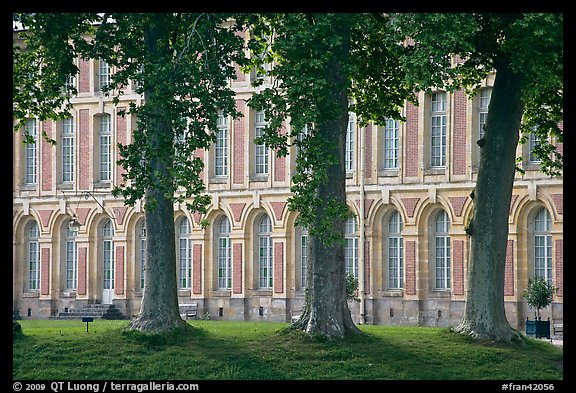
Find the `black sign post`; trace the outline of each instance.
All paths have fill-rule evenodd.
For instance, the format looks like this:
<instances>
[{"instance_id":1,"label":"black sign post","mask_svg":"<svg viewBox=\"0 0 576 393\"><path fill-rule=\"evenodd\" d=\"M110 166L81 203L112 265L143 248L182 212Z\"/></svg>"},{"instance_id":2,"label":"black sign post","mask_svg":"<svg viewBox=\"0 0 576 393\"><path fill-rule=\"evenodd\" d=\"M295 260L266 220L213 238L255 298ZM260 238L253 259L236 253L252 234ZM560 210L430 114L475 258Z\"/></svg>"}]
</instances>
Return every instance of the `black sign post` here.
<instances>
[{"instance_id":1,"label":"black sign post","mask_svg":"<svg viewBox=\"0 0 576 393\"><path fill-rule=\"evenodd\" d=\"M82 317L82 322L85 322L86 324L86 332L90 331L89 330L89 323L94 321L94 318L92 317Z\"/></svg>"}]
</instances>

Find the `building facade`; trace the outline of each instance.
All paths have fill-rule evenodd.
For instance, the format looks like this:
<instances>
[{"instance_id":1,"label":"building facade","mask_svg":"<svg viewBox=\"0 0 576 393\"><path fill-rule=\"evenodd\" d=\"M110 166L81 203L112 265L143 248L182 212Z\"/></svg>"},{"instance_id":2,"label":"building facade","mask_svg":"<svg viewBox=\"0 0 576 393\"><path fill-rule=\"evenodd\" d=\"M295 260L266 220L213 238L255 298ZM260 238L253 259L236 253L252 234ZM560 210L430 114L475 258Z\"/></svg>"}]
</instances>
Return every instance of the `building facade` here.
<instances>
[{"instance_id":1,"label":"building facade","mask_svg":"<svg viewBox=\"0 0 576 393\"><path fill-rule=\"evenodd\" d=\"M470 240L464 231L473 211L470 196L477 177L479 149L475 142L480 138L487 112L494 75L488 76L473 99L461 91L420 93L418 107L407 102L403 109L406 122L390 120L384 125L359 126L355 114L350 114L346 148L347 203L357 217L346 224L345 268L359 278L361 302L349 303L355 322L394 325L453 326L461 320L464 308ZM13 134L13 307L25 318L47 318L87 304L113 304L129 317L138 313L145 284L143 270L147 238L142 205L128 207L110 194L113 186L123 181L116 143L128 144L137 121L129 114L121 117L120 112L141 99L129 85L117 106L100 91L114 70L100 60L80 60L72 116L62 122L27 120L25 132L35 136L36 144L22 144L22 133ZM178 297L181 304L198 303L199 315L217 319L289 321L291 311L301 309L304 300L307 230L295 226L296 214L287 208L292 176L295 172L295 150L285 157L277 157L271 149L253 143L266 118L246 105L246 100L254 92L250 81L257 76L238 72L235 80L229 82L236 93L236 108L245 115L238 119L220 117L216 144L209 150L197 152L206 164L202 175L212 200L207 215L192 214L181 204L174 205ZM534 140L518 147L525 175L517 173L509 213L509 230L505 278L505 306L510 325L521 329L527 316L534 317L522 294L533 274L541 275L558 288L553 304L543 311L543 317L563 318L563 179L544 176L531 152ZM81 225L77 234L68 228L74 216ZM54 147L41 138L43 132L58 142ZM204 230L199 224L202 218L210 223Z\"/></svg>"}]
</instances>

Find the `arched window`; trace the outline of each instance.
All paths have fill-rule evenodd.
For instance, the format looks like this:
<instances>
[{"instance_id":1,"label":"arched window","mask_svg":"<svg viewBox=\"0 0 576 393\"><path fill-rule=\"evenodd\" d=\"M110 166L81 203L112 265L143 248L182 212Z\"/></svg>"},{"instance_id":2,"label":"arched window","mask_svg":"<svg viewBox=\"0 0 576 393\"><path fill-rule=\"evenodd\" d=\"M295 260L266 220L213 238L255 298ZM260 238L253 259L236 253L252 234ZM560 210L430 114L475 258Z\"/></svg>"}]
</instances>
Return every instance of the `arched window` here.
<instances>
[{"instance_id":1,"label":"arched window","mask_svg":"<svg viewBox=\"0 0 576 393\"><path fill-rule=\"evenodd\" d=\"M344 251L345 261L345 269L346 273L350 273L354 275L355 278L358 278L358 235L357 231L356 218L352 217L347 220L345 224L345 247Z\"/></svg>"},{"instance_id":2,"label":"arched window","mask_svg":"<svg viewBox=\"0 0 576 393\"><path fill-rule=\"evenodd\" d=\"M147 239L147 234L145 220L141 220L143 221L137 226L138 230L137 236L138 242L137 240L139 267L139 288L143 290L145 283L145 263L146 259Z\"/></svg>"},{"instance_id":3,"label":"arched window","mask_svg":"<svg viewBox=\"0 0 576 393\"><path fill-rule=\"evenodd\" d=\"M40 279L39 241L39 229L37 224L34 220L30 225L27 231L27 248L28 272L27 289L30 290L35 291L39 289Z\"/></svg>"},{"instance_id":4,"label":"arched window","mask_svg":"<svg viewBox=\"0 0 576 393\"><path fill-rule=\"evenodd\" d=\"M538 211L535 216L533 222L533 253L534 275L544 278L550 284L552 284L552 237L550 233L552 223L550 214L546 208L542 207Z\"/></svg>"},{"instance_id":5,"label":"arched window","mask_svg":"<svg viewBox=\"0 0 576 393\"><path fill-rule=\"evenodd\" d=\"M232 286L232 262L230 234L231 230L230 223L227 217L223 215L218 222L217 231L217 248L218 256L217 254L218 272L218 289L230 289Z\"/></svg>"},{"instance_id":6,"label":"arched window","mask_svg":"<svg viewBox=\"0 0 576 393\"><path fill-rule=\"evenodd\" d=\"M265 214L260 219L257 227L258 233L258 254L259 288L268 289L273 287L273 253L272 240L270 236L272 231L272 226L269 217Z\"/></svg>"},{"instance_id":7,"label":"arched window","mask_svg":"<svg viewBox=\"0 0 576 393\"><path fill-rule=\"evenodd\" d=\"M180 222L178 232L178 250L179 272L179 288L186 289L191 288L192 276L192 242L190 238L190 224L188 219L185 216Z\"/></svg>"},{"instance_id":8,"label":"arched window","mask_svg":"<svg viewBox=\"0 0 576 393\"><path fill-rule=\"evenodd\" d=\"M402 219L398 211L395 211L390 217L387 227L388 227L387 236L387 245L388 275L388 289L399 289L404 287L404 261L403 238L401 234L403 227Z\"/></svg>"},{"instance_id":9,"label":"arched window","mask_svg":"<svg viewBox=\"0 0 576 393\"><path fill-rule=\"evenodd\" d=\"M65 288L68 290L73 290L77 288L78 263L77 256L76 232L70 229L67 221L67 223L64 226L65 240L64 238L64 255L65 261L64 261L66 276L66 283Z\"/></svg>"},{"instance_id":10,"label":"arched window","mask_svg":"<svg viewBox=\"0 0 576 393\"><path fill-rule=\"evenodd\" d=\"M436 214L434 225L434 248L435 274L435 289L448 289L451 287L450 256L450 235L449 237L450 225L448 215L443 209Z\"/></svg>"},{"instance_id":11,"label":"arched window","mask_svg":"<svg viewBox=\"0 0 576 393\"><path fill-rule=\"evenodd\" d=\"M109 218L104 224L102 228L103 271L103 290L111 290L115 288L114 259L114 245L113 241L114 231L112 224L112 222Z\"/></svg>"}]
</instances>

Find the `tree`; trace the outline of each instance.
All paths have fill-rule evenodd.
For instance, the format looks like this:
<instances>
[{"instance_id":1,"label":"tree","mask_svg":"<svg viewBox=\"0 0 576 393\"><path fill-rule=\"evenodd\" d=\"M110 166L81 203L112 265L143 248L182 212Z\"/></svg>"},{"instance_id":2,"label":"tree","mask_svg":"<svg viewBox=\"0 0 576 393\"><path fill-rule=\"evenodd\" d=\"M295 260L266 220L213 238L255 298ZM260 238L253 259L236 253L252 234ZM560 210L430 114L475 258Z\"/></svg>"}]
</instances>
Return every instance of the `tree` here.
<instances>
[{"instance_id":1,"label":"tree","mask_svg":"<svg viewBox=\"0 0 576 393\"><path fill-rule=\"evenodd\" d=\"M541 276L533 276L529 280L527 289L523 292L523 296L526 298L528 305L536 310L536 319L540 321L540 310L545 308L551 304L553 300L553 296L557 289Z\"/></svg>"},{"instance_id":2,"label":"tree","mask_svg":"<svg viewBox=\"0 0 576 393\"><path fill-rule=\"evenodd\" d=\"M518 334L507 322L504 306L504 274L509 210L516 167L516 150L522 130L524 140L528 132L536 132L539 148L533 152L542 159L542 170L549 175L559 175L563 158L550 141L551 137L562 143L562 131L560 126L563 116L563 14L397 14L393 19L398 25L399 39L410 37L402 63L407 73L419 90L428 90L434 87L450 89L466 88L469 92L493 69L496 73L484 135L477 143L482 148L477 181L473 194L473 216L467 230L471 238L471 249L468 273L465 311L463 319L455 331L474 337L508 341Z\"/></svg>"},{"instance_id":3,"label":"tree","mask_svg":"<svg viewBox=\"0 0 576 393\"><path fill-rule=\"evenodd\" d=\"M138 83L137 92L145 97L141 106L133 102L125 112L137 116L137 127L134 131L132 144L119 147L122 157L118 163L126 170L125 183L116 186L112 194L123 197L126 205L134 205L139 199L144 201L148 245L145 266L145 286L140 313L129 328L146 332L163 332L185 324L179 314L177 296L173 207L175 201L183 202L189 210L204 213L210 201L199 174L204 163L192 153L198 149L207 149L214 141L218 111L238 118L228 80L235 77L234 63L242 65L244 61L242 37L236 33L236 25L229 22L229 15L168 13L164 14L16 14L16 18L23 28L22 36L24 47L14 47L14 76L13 105L16 130L27 116L38 116L40 120L62 118L69 115L70 99L78 92L63 89L68 78L78 74L78 67L73 63L76 58L101 59L117 69L105 91L113 95L116 105L120 100L123 88L131 79Z\"/></svg>"},{"instance_id":4,"label":"tree","mask_svg":"<svg viewBox=\"0 0 576 393\"><path fill-rule=\"evenodd\" d=\"M405 83L395 52L402 49L393 39L387 17L376 14L276 14L272 15L255 15L247 20L252 36L249 45L254 54L252 66L263 71L266 64L273 64L268 73L274 83L251 98L249 104L256 109L264 109L269 125L260 141L277 150L279 155L286 155L290 146L295 144L298 150L296 175L292 179L292 195L289 199L289 210L298 212L297 224L307 228L309 233L307 284L305 302L302 315L292 326L309 334L332 338L361 332L353 323L347 303L343 240L344 221L353 215L346 205L344 163L346 132L350 111L357 113L362 126L373 120L383 125L386 118L400 118L400 109L407 97L413 97L411 87ZM287 133L283 124L289 118L292 132Z\"/></svg>"}]
</instances>

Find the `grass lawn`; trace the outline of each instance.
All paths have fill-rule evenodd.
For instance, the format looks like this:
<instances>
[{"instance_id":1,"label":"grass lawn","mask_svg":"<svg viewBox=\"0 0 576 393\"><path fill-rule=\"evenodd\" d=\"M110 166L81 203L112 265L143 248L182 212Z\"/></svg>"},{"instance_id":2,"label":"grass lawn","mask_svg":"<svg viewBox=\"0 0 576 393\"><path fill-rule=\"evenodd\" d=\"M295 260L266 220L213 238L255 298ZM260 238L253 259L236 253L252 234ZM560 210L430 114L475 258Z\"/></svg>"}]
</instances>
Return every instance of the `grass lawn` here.
<instances>
[{"instance_id":1,"label":"grass lawn","mask_svg":"<svg viewBox=\"0 0 576 393\"><path fill-rule=\"evenodd\" d=\"M13 379L22 380L337 380L563 380L563 350L546 342L530 339L522 346L474 342L466 337L452 333L444 328L400 327L365 325L359 327L367 334L330 342L322 342L298 333L287 333L282 330L288 323L189 320L193 328L170 336L150 336L124 331L127 321L94 320L86 333L86 324L78 320L21 320L24 337L13 339Z\"/></svg>"}]
</instances>

